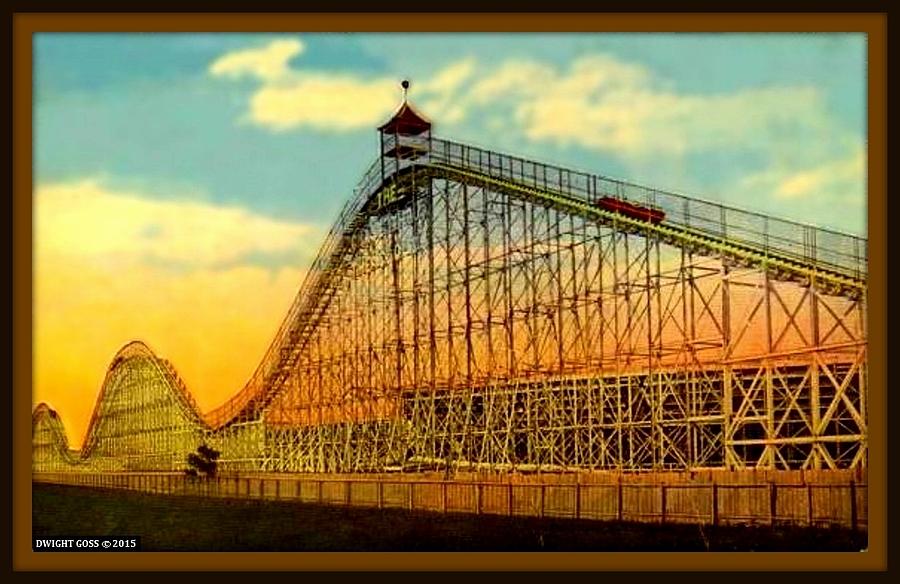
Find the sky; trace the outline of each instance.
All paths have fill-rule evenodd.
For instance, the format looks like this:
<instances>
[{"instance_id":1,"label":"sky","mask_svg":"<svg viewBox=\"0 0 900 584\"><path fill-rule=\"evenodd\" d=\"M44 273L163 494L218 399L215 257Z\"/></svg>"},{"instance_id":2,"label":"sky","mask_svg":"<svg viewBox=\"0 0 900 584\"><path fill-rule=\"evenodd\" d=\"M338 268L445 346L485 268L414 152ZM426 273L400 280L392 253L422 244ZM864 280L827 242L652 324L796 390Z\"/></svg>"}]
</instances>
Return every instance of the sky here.
<instances>
[{"instance_id":1,"label":"sky","mask_svg":"<svg viewBox=\"0 0 900 584\"><path fill-rule=\"evenodd\" d=\"M121 346L137 338L174 364L203 411L216 407L241 388L253 371L283 318L324 236L378 150L377 128L400 105L400 79L410 79L409 100L433 122L436 136L866 236L866 38L860 34L367 34L126 34L42 33L34 35L34 404L45 401L59 411L73 445L80 444L108 364Z\"/></svg>"}]
</instances>

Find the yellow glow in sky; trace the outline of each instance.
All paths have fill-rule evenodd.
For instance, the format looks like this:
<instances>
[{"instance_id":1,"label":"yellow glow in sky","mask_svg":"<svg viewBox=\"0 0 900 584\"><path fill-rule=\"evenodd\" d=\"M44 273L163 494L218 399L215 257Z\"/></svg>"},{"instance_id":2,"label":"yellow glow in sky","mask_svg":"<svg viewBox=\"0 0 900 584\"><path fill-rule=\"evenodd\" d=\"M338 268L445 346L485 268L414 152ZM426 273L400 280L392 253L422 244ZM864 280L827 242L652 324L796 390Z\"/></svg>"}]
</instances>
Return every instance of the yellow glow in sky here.
<instances>
[{"instance_id":1,"label":"yellow glow in sky","mask_svg":"<svg viewBox=\"0 0 900 584\"><path fill-rule=\"evenodd\" d=\"M113 191L94 181L39 186L35 193L34 320L34 404L44 401L60 413L72 446L80 446L107 368L116 351L135 338L146 342L158 355L171 361L204 411L215 407L239 390L256 367L302 281L304 261L298 257L288 267L266 268L245 259L248 254L285 253L289 259L320 243L320 236L307 226L265 218L240 209L193 203L151 200L138 194Z\"/></svg>"}]
</instances>

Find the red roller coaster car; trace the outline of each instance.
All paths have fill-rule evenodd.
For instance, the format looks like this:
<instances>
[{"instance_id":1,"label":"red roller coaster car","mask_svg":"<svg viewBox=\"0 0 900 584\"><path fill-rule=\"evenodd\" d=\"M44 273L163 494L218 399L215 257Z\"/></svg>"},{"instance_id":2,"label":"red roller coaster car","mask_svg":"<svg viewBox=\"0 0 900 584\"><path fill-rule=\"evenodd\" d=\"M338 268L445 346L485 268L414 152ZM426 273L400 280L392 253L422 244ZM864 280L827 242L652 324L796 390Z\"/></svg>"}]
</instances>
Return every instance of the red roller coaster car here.
<instances>
[{"instance_id":1,"label":"red roller coaster car","mask_svg":"<svg viewBox=\"0 0 900 584\"><path fill-rule=\"evenodd\" d=\"M599 198L596 204L599 208L609 211L622 214L631 218L656 224L660 223L665 217L665 213L661 210L644 207L622 200L607 196Z\"/></svg>"}]
</instances>

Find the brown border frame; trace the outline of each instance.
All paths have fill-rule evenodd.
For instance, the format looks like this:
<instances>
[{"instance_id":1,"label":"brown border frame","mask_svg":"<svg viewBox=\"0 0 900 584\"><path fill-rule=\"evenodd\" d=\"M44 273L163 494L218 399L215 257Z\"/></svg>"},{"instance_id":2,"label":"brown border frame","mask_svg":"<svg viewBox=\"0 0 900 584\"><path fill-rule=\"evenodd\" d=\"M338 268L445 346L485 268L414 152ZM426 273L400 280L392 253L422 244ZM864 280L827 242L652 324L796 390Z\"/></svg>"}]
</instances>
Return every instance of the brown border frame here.
<instances>
[{"instance_id":1,"label":"brown border frame","mask_svg":"<svg viewBox=\"0 0 900 584\"><path fill-rule=\"evenodd\" d=\"M883 13L801 14L631 14L623 13L515 14L509 13L329 14L49 14L17 13L12 16L13 76L13 271L14 329L13 412L13 536L12 565L14 570L349 570L674 570L885 570L887 566L886 527L886 278L886 84L887 15ZM869 313L869 550L864 553L603 553L348 553L166 553L158 552L106 554L73 553L37 554L31 551L30 415L31 411L31 330L32 54L31 35L36 32L90 32L298 32L343 31L416 32L860 32L868 34L868 167L870 270Z\"/></svg>"}]
</instances>

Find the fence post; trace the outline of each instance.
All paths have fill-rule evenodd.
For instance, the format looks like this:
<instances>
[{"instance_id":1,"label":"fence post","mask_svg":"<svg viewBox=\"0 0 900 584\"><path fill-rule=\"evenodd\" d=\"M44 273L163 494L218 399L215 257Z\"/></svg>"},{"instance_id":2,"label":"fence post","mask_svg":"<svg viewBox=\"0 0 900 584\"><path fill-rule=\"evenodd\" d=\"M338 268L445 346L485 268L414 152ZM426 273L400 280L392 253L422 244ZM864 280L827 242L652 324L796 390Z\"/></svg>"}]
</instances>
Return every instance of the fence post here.
<instances>
[{"instance_id":1,"label":"fence post","mask_svg":"<svg viewBox=\"0 0 900 584\"><path fill-rule=\"evenodd\" d=\"M664 483L660 485L661 512L661 523L665 523L666 521L667 492L667 487Z\"/></svg>"},{"instance_id":2,"label":"fence post","mask_svg":"<svg viewBox=\"0 0 900 584\"><path fill-rule=\"evenodd\" d=\"M775 525L777 520L777 485L774 481L769 483L770 514L770 525Z\"/></svg>"},{"instance_id":3,"label":"fence post","mask_svg":"<svg viewBox=\"0 0 900 584\"><path fill-rule=\"evenodd\" d=\"M483 484L479 483L476 489L476 514L481 514L483 505Z\"/></svg>"},{"instance_id":4,"label":"fence post","mask_svg":"<svg viewBox=\"0 0 900 584\"><path fill-rule=\"evenodd\" d=\"M717 526L719 522L718 501L718 486L716 482L712 482L712 525Z\"/></svg>"},{"instance_id":5,"label":"fence post","mask_svg":"<svg viewBox=\"0 0 900 584\"><path fill-rule=\"evenodd\" d=\"M809 526L813 526L813 505L812 484L807 482L807 522Z\"/></svg>"},{"instance_id":6,"label":"fence post","mask_svg":"<svg viewBox=\"0 0 900 584\"><path fill-rule=\"evenodd\" d=\"M508 515L512 517L513 511L513 486L511 480L508 484L507 499L507 505Z\"/></svg>"},{"instance_id":7,"label":"fence post","mask_svg":"<svg viewBox=\"0 0 900 584\"><path fill-rule=\"evenodd\" d=\"M581 487L580 483L576 482L575 489L575 518L580 520L581 510Z\"/></svg>"},{"instance_id":8,"label":"fence post","mask_svg":"<svg viewBox=\"0 0 900 584\"><path fill-rule=\"evenodd\" d=\"M617 486L617 519L620 523L623 519L623 489L622 478L620 474Z\"/></svg>"},{"instance_id":9,"label":"fence post","mask_svg":"<svg viewBox=\"0 0 900 584\"><path fill-rule=\"evenodd\" d=\"M850 515L851 527L855 532L858 528L858 515L856 495L856 485L855 480L851 479L849 484L850 500Z\"/></svg>"},{"instance_id":10,"label":"fence post","mask_svg":"<svg viewBox=\"0 0 900 584\"><path fill-rule=\"evenodd\" d=\"M321 480L317 480L317 500L320 505L321 505L323 500L322 495L322 482Z\"/></svg>"},{"instance_id":11,"label":"fence post","mask_svg":"<svg viewBox=\"0 0 900 584\"><path fill-rule=\"evenodd\" d=\"M545 497L546 485L542 483L540 486L540 516L542 519L545 515Z\"/></svg>"},{"instance_id":12,"label":"fence post","mask_svg":"<svg viewBox=\"0 0 900 584\"><path fill-rule=\"evenodd\" d=\"M379 509L383 508L383 484L380 479L376 482L377 488L377 505Z\"/></svg>"},{"instance_id":13,"label":"fence post","mask_svg":"<svg viewBox=\"0 0 900 584\"><path fill-rule=\"evenodd\" d=\"M441 506L442 513L447 513L447 482L443 480L441 484L442 488L442 494L441 492L442 501L442 508Z\"/></svg>"},{"instance_id":14,"label":"fence post","mask_svg":"<svg viewBox=\"0 0 900 584\"><path fill-rule=\"evenodd\" d=\"M351 484L350 480L345 479L344 486L345 505L350 506L351 502Z\"/></svg>"},{"instance_id":15,"label":"fence post","mask_svg":"<svg viewBox=\"0 0 900 584\"><path fill-rule=\"evenodd\" d=\"M409 510L414 510L414 492L415 482L409 482L408 495L408 506Z\"/></svg>"}]
</instances>

